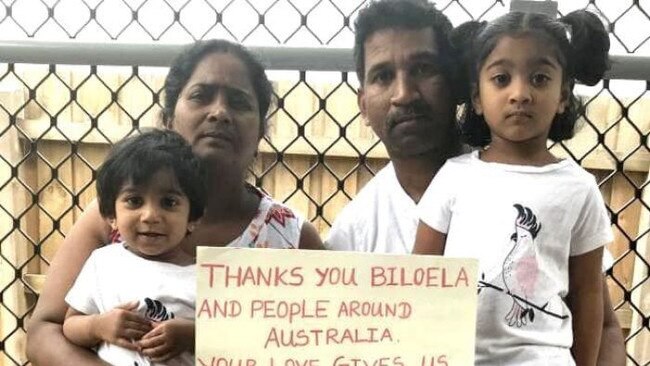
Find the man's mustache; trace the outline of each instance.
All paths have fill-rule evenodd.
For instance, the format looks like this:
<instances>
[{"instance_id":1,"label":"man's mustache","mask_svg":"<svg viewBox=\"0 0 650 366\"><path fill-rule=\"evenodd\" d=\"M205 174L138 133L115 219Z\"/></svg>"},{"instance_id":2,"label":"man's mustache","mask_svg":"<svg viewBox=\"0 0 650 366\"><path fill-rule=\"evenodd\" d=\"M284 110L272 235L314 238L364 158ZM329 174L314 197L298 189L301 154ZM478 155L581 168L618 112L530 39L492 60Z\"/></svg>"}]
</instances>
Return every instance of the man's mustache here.
<instances>
[{"instance_id":1,"label":"man's mustache","mask_svg":"<svg viewBox=\"0 0 650 366\"><path fill-rule=\"evenodd\" d=\"M411 103L394 111L388 115L387 119L387 123L390 129L404 120L412 119L413 117L422 118L422 117L426 118L431 116L430 108L431 107L421 100L419 100Z\"/></svg>"}]
</instances>

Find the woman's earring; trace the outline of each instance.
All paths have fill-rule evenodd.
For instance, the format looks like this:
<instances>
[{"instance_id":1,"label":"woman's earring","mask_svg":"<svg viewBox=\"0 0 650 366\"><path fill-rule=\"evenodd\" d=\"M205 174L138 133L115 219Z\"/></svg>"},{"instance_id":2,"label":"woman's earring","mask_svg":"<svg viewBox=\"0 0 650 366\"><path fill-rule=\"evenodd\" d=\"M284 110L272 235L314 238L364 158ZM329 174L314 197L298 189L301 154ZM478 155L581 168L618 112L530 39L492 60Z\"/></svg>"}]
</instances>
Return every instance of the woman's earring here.
<instances>
[{"instance_id":1,"label":"woman's earring","mask_svg":"<svg viewBox=\"0 0 650 366\"><path fill-rule=\"evenodd\" d=\"M186 236L190 236L193 230L195 229L195 225L193 224L188 224L186 234Z\"/></svg>"}]
</instances>

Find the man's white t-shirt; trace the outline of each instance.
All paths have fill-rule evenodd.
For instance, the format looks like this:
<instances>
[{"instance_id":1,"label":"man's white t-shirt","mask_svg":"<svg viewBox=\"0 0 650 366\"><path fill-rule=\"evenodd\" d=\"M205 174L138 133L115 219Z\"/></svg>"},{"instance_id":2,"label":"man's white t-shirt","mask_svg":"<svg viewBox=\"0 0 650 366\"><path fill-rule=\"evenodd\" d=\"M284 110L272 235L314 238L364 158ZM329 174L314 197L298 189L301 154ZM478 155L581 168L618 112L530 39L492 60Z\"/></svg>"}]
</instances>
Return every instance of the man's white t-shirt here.
<instances>
[{"instance_id":1,"label":"man's white t-shirt","mask_svg":"<svg viewBox=\"0 0 650 366\"><path fill-rule=\"evenodd\" d=\"M139 301L138 312L150 320L162 321L174 318L194 319L195 313L196 284L195 265L181 266L167 263L148 260L134 254L125 248L123 243L108 245L93 251L87 260L65 299L70 307L84 314L98 314L107 312L116 307L135 300ZM140 354L111 344L103 343L98 347L98 356L103 360L113 365L143 366L148 365L156 365L183 366L194 365L194 357L190 352L186 352L164 363L152 363Z\"/></svg>"},{"instance_id":2,"label":"man's white t-shirt","mask_svg":"<svg viewBox=\"0 0 650 366\"><path fill-rule=\"evenodd\" d=\"M568 294L568 257L587 253L613 240L609 218L594 178L570 159L541 167L523 166L484 162L479 159L477 151L449 160L437 174L418 205L419 218L430 227L447 235L445 256L478 258L480 262L480 285L476 348L476 365L516 365L531 364L571 365L572 328L570 311L562 298Z\"/></svg>"},{"instance_id":3,"label":"man's white t-shirt","mask_svg":"<svg viewBox=\"0 0 650 366\"><path fill-rule=\"evenodd\" d=\"M418 222L416 204L406 193L398 181L393 164L390 163L383 168L359 191L357 195L341 212L337 217L332 226L324 245L329 249L336 250L404 254L412 253Z\"/></svg>"}]
</instances>

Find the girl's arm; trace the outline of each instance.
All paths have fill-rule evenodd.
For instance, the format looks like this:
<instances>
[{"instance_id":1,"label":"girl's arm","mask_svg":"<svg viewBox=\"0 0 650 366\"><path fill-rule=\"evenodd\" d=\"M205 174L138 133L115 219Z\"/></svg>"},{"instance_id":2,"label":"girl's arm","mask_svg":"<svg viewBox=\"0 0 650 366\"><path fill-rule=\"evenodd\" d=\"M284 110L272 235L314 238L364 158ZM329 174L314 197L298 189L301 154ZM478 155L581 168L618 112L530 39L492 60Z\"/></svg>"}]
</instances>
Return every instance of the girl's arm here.
<instances>
[{"instance_id":1,"label":"girl's arm","mask_svg":"<svg viewBox=\"0 0 650 366\"><path fill-rule=\"evenodd\" d=\"M602 259L602 247L586 253L569 258L569 289L568 304L571 310L573 318L573 345L572 350L577 366L589 365L588 366L596 365L602 332L603 316Z\"/></svg>"},{"instance_id":2,"label":"girl's arm","mask_svg":"<svg viewBox=\"0 0 650 366\"><path fill-rule=\"evenodd\" d=\"M37 303L27 329L27 356L34 366L45 365L52 366L77 365L82 366L105 365L96 355L87 349L75 345L64 337L62 326L68 306L65 302L64 298L90 253L102 243L107 242L110 231L110 227L99 213L97 202L93 201L87 208L70 230L49 267L46 281L42 292Z\"/></svg>"},{"instance_id":3,"label":"girl's arm","mask_svg":"<svg viewBox=\"0 0 650 366\"><path fill-rule=\"evenodd\" d=\"M432 228L420 220L417 230L414 248L412 254L443 255L446 241L446 235Z\"/></svg>"},{"instance_id":4,"label":"girl's arm","mask_svg":"<svg viewBox=\"0 0 650 366\"><path fill-rule=\"evenodd\" d=\"M611 303L609 292L605 276L602 281L603 285L604 320L602 337L599 349L597 366L625 366L626 354L623 334L619 323Z\"/></svg>"},{"instance_id":5,"label":"girl's arm","mask_svg":"<svg viewBox=\"0 0 650 366\"><path fill-rule=\"evenodd\" d=\"M302 249L321 250L326 249L323 245L322 241L317 231L313 225L309 222L305 221L302 226L301 231L299 242L299 248Z\"/></svg>"}]
</instances>

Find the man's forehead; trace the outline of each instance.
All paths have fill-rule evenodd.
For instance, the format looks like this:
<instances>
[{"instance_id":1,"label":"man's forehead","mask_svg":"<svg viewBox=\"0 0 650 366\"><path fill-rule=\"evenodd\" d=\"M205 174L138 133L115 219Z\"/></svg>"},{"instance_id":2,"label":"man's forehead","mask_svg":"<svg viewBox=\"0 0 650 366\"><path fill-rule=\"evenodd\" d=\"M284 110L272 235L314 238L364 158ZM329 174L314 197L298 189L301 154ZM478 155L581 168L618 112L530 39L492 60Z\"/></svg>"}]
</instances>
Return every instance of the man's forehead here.
<instances>
[{"instance_id":1,"label":"man's forehead","mask_svg":"<svg viewBox=\"0 0 650 366\"><path fill-rule=\"evenodd\" d=\"M394 60L402 59L406 60L428 54L438 54L438 46L432 28L411 29L391 28L379 30L368 37L364 45L366 67L371 64L387 62Z\"/></svg>"}]
</instances>

